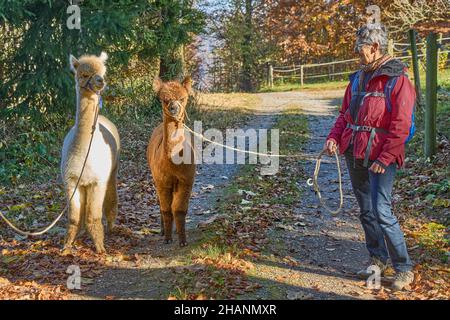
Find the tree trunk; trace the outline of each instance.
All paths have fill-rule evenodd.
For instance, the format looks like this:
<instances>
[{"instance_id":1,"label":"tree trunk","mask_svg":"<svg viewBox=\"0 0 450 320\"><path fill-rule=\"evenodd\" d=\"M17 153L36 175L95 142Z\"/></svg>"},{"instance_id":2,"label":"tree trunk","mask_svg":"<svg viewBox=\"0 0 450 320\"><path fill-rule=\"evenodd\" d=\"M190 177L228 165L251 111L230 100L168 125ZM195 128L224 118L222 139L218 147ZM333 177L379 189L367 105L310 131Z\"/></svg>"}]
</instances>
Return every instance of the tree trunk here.
<instances>
[{"instance_id":1,"label":"tree trunk","mask_svg":"<svg viewBox=\"0 0 450 320\"><path fill-rule=\"evenodd\" d=\"M417 96L416 103L417 101L417 105L421 106L421 95L420 76L419 63L417 50L416 39L416 31L412 29L409 32L410 43L411 47L412 55L412 60L414 76L415 87Z\"/></svg>"},{"instance_id":2,"label":"tree trunk","mask_svg":"<svg viewBox=\"0 0 450 320\"><path fill-rule=\"evenodd\" d=\"M240 89L245 92L250 92L254 91L253 81L252 76L253 67L252 46L252 31L253 7L252 0L245 0L245 18L244 37L242 47L242 57L243 59L241 83L240 84Z\"/></svg>"},{"instance_id":3,"label":"tree trunk","mask_svg":"<svg viewBox=\"0 0 450 320\"><path fill-rule=\"evenodd\" d=\"M431 158L436 152L436 120L437 98L437 35L434 33L430 33L427 38L426 63L427 61L426 74L426 99L425 122L425 158Z\"/></svg>"}]
</instances>

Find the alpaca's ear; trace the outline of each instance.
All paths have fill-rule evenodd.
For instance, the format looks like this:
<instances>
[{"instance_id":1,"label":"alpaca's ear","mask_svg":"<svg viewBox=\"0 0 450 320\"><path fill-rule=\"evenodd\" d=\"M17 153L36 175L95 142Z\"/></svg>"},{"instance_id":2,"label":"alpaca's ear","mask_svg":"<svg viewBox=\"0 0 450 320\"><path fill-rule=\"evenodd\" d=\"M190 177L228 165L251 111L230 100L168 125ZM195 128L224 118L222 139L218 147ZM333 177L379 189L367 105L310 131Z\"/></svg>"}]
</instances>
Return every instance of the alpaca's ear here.
<instances>
[{"instance_id":1,"label":"alpaca's ear","mask_svg":"<svg viewBox=\"0 0 450 320\"><path fill-rule=\"evenodd\" d=\"M183 87L188 91L188 94L192 94L192 78L190 76L186 76L184 80L182 82Z\"/></svg>"},{"instance_id":2,"label":"alpaca's ear","mask_svg":"<svg viewBox=\"0 0 450 320\"><path fill-rule=\"evenodd\" d=\"M104 64L108 58L108 56L106 52L102 51L99 58L100 58L100 61L101 59Z\"/></svg>"},{"instance_id":3,"label":"alpaca's ear","mask_svg":"<svg viewBox=\"0 0 450 320\"><path fill-rule=\"evenodd\" d=\"M156 94L158 94L161 89L163 85L163 84L162 80L158 77L155 77L154 81L153 79L153 89Z\"/></svg>"},{"instance_id":4,"label":"alpaca's ear","mask_svg":"<svg viewBox=\"0 0 450 320\"><path fill-rule=\"evenodd\" d=\"M73 73L76 73L76 71L78 67L80 64L78 60L71 54L69 59L70 63L70 67Z\"/></svg>"}]
</instances>

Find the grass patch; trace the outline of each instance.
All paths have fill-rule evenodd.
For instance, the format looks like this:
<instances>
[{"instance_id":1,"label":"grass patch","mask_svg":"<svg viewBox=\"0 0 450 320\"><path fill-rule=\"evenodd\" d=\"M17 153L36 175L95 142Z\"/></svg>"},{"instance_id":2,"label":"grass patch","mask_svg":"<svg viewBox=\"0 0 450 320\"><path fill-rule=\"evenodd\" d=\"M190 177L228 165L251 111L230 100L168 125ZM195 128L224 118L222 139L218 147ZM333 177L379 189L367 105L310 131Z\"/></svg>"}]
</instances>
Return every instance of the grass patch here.
<instances>
[{"instance_id":1,"label":"grass patch","mask_svg":"<svg viewBox=\"0 0 450 320\"><path fill-rule=\"evenodd\" d=\"M332 81L312 83L308 83L303 85L302 87L300 83L275 83L273 88L265 86L261 87L260 92L282 92L291 91L312 90L310 91L319 90L345 89L348 84L348 80L342 80L338 81Z\"/></svg>"},{"instance_id":2,"label":"grass patch","mask_svg":"<svg viewBox=\"0 0 450 320\"><path fill-rule=\"evenodd\" d=\"M218 93L199 93L194 96L188 112L190 120L186 124L192 127L195 120L202 121L203 129L215 128L221 130L228 128L238 127L244 124L250 119L252 112L260 103L260 98L253 94L239 93L232 93L228 94Z\"/></svg>"},{"instance_id":3,"label":"grass patch","mask_svg":"<svg viewBox=\"0 0 450 320\"><path fill-rule=\"evenodd\" d=\"M420 230L413 232L412 235L417 241L420 246L430 251L435 255L444 263L448 262L447 250L450 245L450 239L447 238L447 229L444 225L434 222L430 222L422 226Z\"/></svg>"}]
</instances>

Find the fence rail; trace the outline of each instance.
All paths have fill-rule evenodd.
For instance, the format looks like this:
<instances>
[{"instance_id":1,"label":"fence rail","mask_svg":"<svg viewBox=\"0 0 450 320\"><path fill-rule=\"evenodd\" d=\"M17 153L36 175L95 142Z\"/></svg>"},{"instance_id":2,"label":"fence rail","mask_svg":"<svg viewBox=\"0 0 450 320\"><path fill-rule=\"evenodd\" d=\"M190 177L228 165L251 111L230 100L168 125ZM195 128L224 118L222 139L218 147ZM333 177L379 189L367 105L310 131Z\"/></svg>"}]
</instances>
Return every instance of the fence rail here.
<instances>
[{"instance_id":1,"label":"fence rail","mask_svg":"<svg viewBox=\"0 0 450 320\"><path fill-rule=\"evenodd\" d=\"M314 79L328 77L333 80L335 77L353 73L357 70L356 66L351 65L357 63L360 59L348 59L346 60L334 61L322 63L315 63L299 65L275 66L269 65L267 75L267 83L272 88L274 79L299 79L302 86L304 85L304 81L308 79ZM395 43L390 40L388 50L395 58L403 60L406 59L412 59L413 55L399 56L395 56L395 51L400 52L408 52L407 47L411 45L407 43ZM325 73L307 74L305 72L307 68L327 67L328 65L329 71ZM346 64L349 65L345 70L340 70L336 72L335 67ZM440 40L441 47L447 49L442 41L450 40L450 37L438 39ZM439 54L446 54L450 53L450 50L444 50L440 49ZM405 47L405 49L399 50L395 50L396 47ZM419 54L418 57L425 57L427 54ZM417 46L425 45L425 43L418 43Z\"/></svg>"},{"instance_id":2,"label":"fence rail","mask_svg":"<svg viewBox=\"0 0 450 320\"><path fill-rule=\"evenodd\" d=\"M345 63L358 61L360 59L350 59L346 60L336 61L321 63L307 64L295 66L291 66L291 68L294 67L293 69L287 70L282 69L282 67L275 67L274 70L276 72L291 72L296 71L301 69L301 67L305 68L323 66L332 65L341 64Z\"/></svg>"}]
</instances>

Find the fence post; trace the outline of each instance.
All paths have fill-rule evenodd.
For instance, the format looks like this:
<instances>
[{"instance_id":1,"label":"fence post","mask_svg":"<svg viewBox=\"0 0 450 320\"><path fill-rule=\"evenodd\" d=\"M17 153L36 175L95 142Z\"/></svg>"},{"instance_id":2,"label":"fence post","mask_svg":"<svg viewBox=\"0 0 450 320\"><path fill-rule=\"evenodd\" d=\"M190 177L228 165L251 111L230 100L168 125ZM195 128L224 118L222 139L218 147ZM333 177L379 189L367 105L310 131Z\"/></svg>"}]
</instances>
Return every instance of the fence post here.
<instances>
[{"instance_id":1,"label":"fence post","mask_svg":"<svg viewBox=\"0 0 450 320\"><path fill-rule=\"evenodd\" d=\"M412 54L412 59L414 78L415 86L417 97L416 99L417 105L421 106L422 100L421 95L420 74L418 56L416 41L416 31L412 28L409 32L410 43Z\"/></svg>"},{"instance_id":2,"label":"fence post","mask_svg":"<svg viewBox=\"0 0 450 320\"><path fill-rule=\"evenodd\" d=\"M269 64L269 86L272 90L273 86L273 68L272 64Z\"/></svg>"},{"instance_id":3,"label":"fence post","mask_svg":"<svg viewBox=\"0 0 450 320\"><path fill-rule=\"evenodd\" d=\"M305 85L304 84L304 67L302 64L300 67L300 72L301 86Z\"/></svg>"},{"instance_id":4,"label":"fence post","mask_svg":"<svg viewBox=\"0 0 450 320\"><path fill-rule=\"evenodd\" d=\"M389 39L388 42L388 54L393 57L394 55L394 43L393 39Z\"/></svg>"},{"instance_id":5,"label":"fence post","mask_svg":"<svg viewBox=\"0 0 450 320\"><path fill-rule=\"evenodd\" d=\"M426 68L426 99L425 122L425 144L424 148L426 158L431 158L436 152L436 120L437 98L437 59L438 61L437 52L437 34L431 32L427 37L426 61L427 65Z\"/></svg>"}]
</instances>

